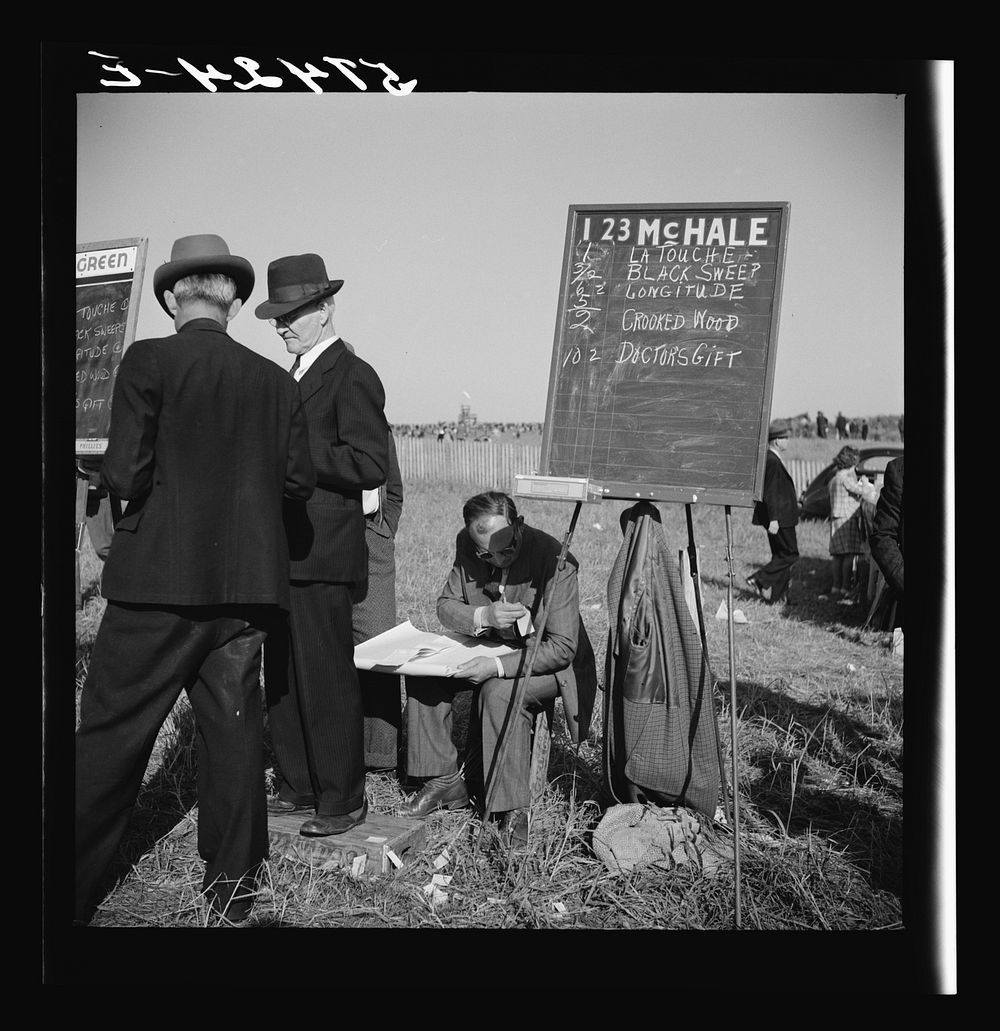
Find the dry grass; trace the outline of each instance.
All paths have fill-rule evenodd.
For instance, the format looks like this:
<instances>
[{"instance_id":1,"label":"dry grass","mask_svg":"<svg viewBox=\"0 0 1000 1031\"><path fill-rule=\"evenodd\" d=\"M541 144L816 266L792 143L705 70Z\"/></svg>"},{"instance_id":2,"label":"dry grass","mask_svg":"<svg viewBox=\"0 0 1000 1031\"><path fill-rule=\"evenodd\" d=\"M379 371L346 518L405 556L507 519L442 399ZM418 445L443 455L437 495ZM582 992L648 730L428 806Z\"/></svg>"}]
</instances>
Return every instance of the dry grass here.
<instances>
[{"instance_id":1,"label":"dry grass","mask_svg":"<svg viewBox=\"0 0 1000 1031\"><path fill-rule=\"evenodd\" d=\"M749 510L733 511L736 602L750 623L736 626L736 661L743 926L762 929L876 929L901 927L903 678L901 660L889 653L886 635L861 631L862 611L824 599L829 582L824 524L802 525L793 608L773 610L740 591L745 576L768 555L762 530L750 526ZM653 867L625 876L611 876L591 849L590 836L601 817L600 713L589 741L574 751L558 718L546 794L534 817L528 853L511 856L471 812L438 813L427 820L427 847L396 876L355 880L343 871L322 872L299 860L272 858L250 926L441 928L732 928L736 885L731 865L710 879L682 866L669 872ZM198 895L202 871L189 814L195 805L192 713L183 697L161 733L116 871L120 878L95 917L96 925L187 927L204 925L213 919ZM397 543L399 618L436 630L435 597L452 558L466 486L410 484ZM625 502L584 507L572 545L581 565L581 607L603 673L607 575L621 540L617 519ZM721 508L695 510L710 657L718 684L717 711L730 773L727 623L714 617L727 587L725 524ZM104 603L92 589L99 565L88 551L82 565L86 604L77 621L79 691ZM529 501L520 506L529 521L561 539L569 525L570 506ZM393 814L404 795L393 777L369 774L369 803L375 812ZM686 547L685 511L677 506L660 506L668 539ZM424 889L446 851L447 901L434 904Z\"/></svg>"}]
</instances>

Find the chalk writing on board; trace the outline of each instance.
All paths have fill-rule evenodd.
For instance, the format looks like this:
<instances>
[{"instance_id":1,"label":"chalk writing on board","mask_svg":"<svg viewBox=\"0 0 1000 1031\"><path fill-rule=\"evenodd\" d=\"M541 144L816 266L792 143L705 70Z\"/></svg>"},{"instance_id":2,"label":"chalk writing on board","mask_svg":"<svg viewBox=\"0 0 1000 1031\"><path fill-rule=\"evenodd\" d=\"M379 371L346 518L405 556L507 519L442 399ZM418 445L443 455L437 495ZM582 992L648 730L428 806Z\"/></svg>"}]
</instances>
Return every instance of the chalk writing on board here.
<instances>
[{"instance_id":1,"label":"chalk writing on board","mask_svg":"<svg viewBox=\"0 0 1000 1031\"><path fill-rule=\"evenodd\" d=\"M570 210L542 449L541 475L591 478L611 485L605 496L653 498L750 505L761 488L789 205L783 202L770 205L680 205L673 209L632 206L572 206Z\"/></svg>"},{"instance_id":2,"label":"chalk writing on board","mask_svg":"<svg viewBox=\"0 0 1000 1031\"><path fill-rule=\"evenodd\" d=\"M135 333L136 304L133 299L140 294L146 240L131 240L79 246L76 255L76 322L75 326L76 390L76 433L78 453L102 453L106 445L113 404L113 388L123 354Z\"/></svg>"},{"instance_id":3,"label":"chalk writing on board","mask_svg":"<svg viewBox=\"0 0 1000 1031\"><path fill-rule=\"evenodd\" d=\"M602 310L599 303L605 293L606 285L604 277L598 266L604 252L588 243L580 260L574 263L572 281L572 295L569 308L571 320L570 329L580 329L587 333L592 333L596 331L597 318Z\"/></svg>"}]
</instances>

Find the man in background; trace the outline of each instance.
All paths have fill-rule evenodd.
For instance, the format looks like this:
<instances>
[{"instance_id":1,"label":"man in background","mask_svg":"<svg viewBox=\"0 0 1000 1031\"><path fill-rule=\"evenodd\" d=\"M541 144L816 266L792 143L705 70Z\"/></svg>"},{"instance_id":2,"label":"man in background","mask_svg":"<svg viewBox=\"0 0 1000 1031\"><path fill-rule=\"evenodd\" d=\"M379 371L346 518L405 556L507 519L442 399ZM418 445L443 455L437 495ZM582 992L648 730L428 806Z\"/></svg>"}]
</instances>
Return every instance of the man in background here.
<instances>
[{"instance_id":1,"label":"man in background","mask_svg":"<svg viewBox=\"0 0 1000 1031\"><path fill-rule=\"evenodd\" d=\"M130 502L114 533L103 572L102 591L108 603L91 655L76 740L76 920L86 924L126 827L158 733L182 691L188 692L197 727L198 847L206 866L202 885L219 914L238 922L250 914L258 869L268 853L262 717L259 684L262 643L269 623L289 604L288 553L282 527L282 496L306 500L316 482L297 389L281 369L231 338L226 329L254 287L254 270L215 234L177 239L169 260L154 273L155 297L174 322L174 335L134 342L123 355L113 393L113 416L100 476L107 491Z\"/></svg>"},{"instance_id":2,"label":"man in background","mask_svg":"<svg viewBox=\"0 0 1000 1031\"><path fill-rule=\"evenodd\" d=\"M388 474L386 483L376 489L362 491L362 506L365 519L365 537L368 558L367 575L354 589L352 615L353 642L355 646L397 626L395 582L395 539L403 507L403 487L392 430L388 435ZM399 675L368 670L357 670L364 708L364 758L366 769L377 771L398 770L402 740L402 702L401 679ZM344 342L351 354L356 353L352 344Z\"/></svg>"},{"instance_id":3,"label":"man in background","mask_svg":"<svg viewBox=\"0 0 1000 1031\"><path fill-rule=\"evenodd\" d=\"M773 422L769 429L762 500L755 504L752 523L766 528L772 559L745 581L758 597L770 604L782 601L788 603L792 568L799 557L795 527L798 522L798 507L794 484L781 456L787 448L790 435L788 426Z\"/></svg>"},{"instance_id":4,"label":"man in background","mask_svg":"<svg viewBox=\"0 0 1000 1031\"><path fill-rule=\"evenodd\" d=\"M890 461L885 470L881 492L878 498L870 541L870 547L872 558L882 573L895 601L895 610L893 622L894 638L894 650L899 651L901 647L900 637L904 626L904 562L903 495L904 457ZM894 633L899 628L900 634Z\"/></svg>"},{"instance_id":5,"label":"man in background","mask_svg":"<svg viewBox=\"0 0 1000 1031\"><path fill-rule=\"evenodd\" d=\"M384 390L375 370L352 352L334 329L335 296L344 280L329 280L323 259L315 252L278 258L268 266L268 300L257 307L255 315L272 323L294 361L291 371L299 385L318 480L311 499L287 503L284 517L290 550L291 609L282 633L269 637L264 657L266 694L273 747L281 771L277 795L268 800L268 811L278 814L308 813L299 833L308 837L342 834L366 819L363 702L353 657L352 593L368 572L362 492L385 484L389 468L389 429L384 414Z\"/></svg>"}]
</instances>

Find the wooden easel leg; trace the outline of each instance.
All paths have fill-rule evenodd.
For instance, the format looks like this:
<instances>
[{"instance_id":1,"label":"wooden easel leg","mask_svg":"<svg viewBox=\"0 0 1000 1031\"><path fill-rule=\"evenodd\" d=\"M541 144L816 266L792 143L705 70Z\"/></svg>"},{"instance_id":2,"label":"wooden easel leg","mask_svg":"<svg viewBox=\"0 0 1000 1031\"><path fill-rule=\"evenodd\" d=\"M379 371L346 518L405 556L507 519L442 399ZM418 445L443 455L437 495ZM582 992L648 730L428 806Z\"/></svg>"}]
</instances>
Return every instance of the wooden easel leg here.
<instances>
[{"instance_id":1,"label":"wooden easel leg","mask_svg":"<svg viewBox=\"0 0 1000 1031\"><path fill-rule=\"evenodd\" d=\"M734 591L734 575L732 537L731 508L726 504L725 515L727 546L728 586L727 592L729 661L730 671L730 709L732 766L733 836L735 867L734 873L735 885L735 922L737 929L741 928L741 874L738 746L736 704L735 638L733 615Z\"/></svg>"},{"instance_id":2,"label":"wooden easel leg","mask_svg":"<svg viewBox=\"0 0 1000 1031\"><path fill-rule=\"evenodd\" d=\"M534 724L529 777L529 790L530 804L532 808L542 797L548 782L548 769L551 747L553 710L554 710L554 700L535 716Z\"/></svg>"},{"instance_id":3,"label":"wooden easel leg","mask_svg":"<svg viewBox=\"0 0 1000 1031\"><path fill-rule=\"evenodd\" d=\"M76 608L80 609L82 602L80 556L83 537L86 525L86 508L89 485L88 481L77 477L76 502L75 589Z\"/></svg>"},{"instance_id":4,"label":"wooden easel leg","mask_svg":"<svg viewBox=\"0 0 1000 1031\"><path fill-rule=\"evenodd\" d=\"M682 577L685 571L690 575L694 601L693 608L696 615L704 654L707 660L708 648L700 581L700 571L697 558L697 549L695 545L691 504L685 505L688 534L688 550L685 563L685 555L681 553ZM723 801L723 810L731 827L733 824L733 814L730 802L730 792L728 787L720 737L717 724L716 741L717 760L719 768L721 789ZM731 590L728 602L729 610L729 620L732 621L732 598ZM713 678L712 697L714 702L715 687ZM713 703L713 718L717 719ZM686 580L684 594L688 594Z\"/></svg>"}]
</instances>

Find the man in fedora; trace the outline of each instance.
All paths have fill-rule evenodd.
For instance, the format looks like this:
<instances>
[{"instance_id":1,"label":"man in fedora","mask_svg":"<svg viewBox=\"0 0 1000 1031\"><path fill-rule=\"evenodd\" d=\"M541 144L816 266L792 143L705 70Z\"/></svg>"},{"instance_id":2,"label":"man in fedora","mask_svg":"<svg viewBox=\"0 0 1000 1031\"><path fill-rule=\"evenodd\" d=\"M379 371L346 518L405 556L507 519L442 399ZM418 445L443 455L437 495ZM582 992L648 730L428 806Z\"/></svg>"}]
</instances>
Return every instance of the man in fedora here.
<instances>
[{"instance_id":1,"label":"man in fedora","mask_svg":"<svg viewBox=\"0 0 1000 1031\"><path fill-rule=\"evenodd\" d=\"M790 605L789 593L791 569L799 557L796 532L799 514L794 482L780 455L787 449L791 433L787 424L773 421L769 428L762 500L755 504L751 523L766 527L772 560L747 578L746 583L759 598L770 604L782 601Z\"/></svg>"},{"instance_id":2,"label":"man in fedora","mask_svg":"<svg viewBox=\"0 0 1000 1031\"><path fill-rule=\"evenodd\" d=\"M127 824L158 733L182 691L187 691L195 718L198 773L198 847L206 865L203 886L217 911L233 922L249 916L257 870L269 851L259 682L262 644L268 625L289 602L287 545L282 528L282 497L306 501L316 484L298 388L278 366L236 342L226 331L255 284L251 265L231 252L221 236L185 236L174 243L170 260L156 269L153 281L156 299L175 323L172 336L135 341L123 355L113 392L113 415L100 479L110 493L129 502L113 536L103 573L102 591L108 603L93 649L83 690L76 744L76 920L86 924Z\"/></svg>"},{"instance_id":3,"label":"man in fedora","mask_svg":"<svg viewBox=\"0 0 1000 1031\"><path fill-rule=\"evenodd\" d=\"M264 657L266 695L273 746L281 773L277 795L267 800L270 813L311 815L300 826L302 836L336 835L364 822L366 816L363 705L353 654L352 588L368 575L362 493L386 483L389 461L383 387L375 371L354 353L333 328L334 298L344 281L329 279L322 257L309 253L275 259L268 266L268 300L256 308L256 317L270 321L295 359L291 371L299 384L317 478L316 490L308 501L287 501L284 512L291 559L291 605L285 634L269 636Z\"/></svg>"}]
</instances>

